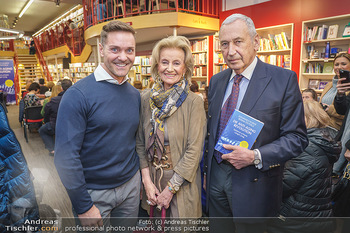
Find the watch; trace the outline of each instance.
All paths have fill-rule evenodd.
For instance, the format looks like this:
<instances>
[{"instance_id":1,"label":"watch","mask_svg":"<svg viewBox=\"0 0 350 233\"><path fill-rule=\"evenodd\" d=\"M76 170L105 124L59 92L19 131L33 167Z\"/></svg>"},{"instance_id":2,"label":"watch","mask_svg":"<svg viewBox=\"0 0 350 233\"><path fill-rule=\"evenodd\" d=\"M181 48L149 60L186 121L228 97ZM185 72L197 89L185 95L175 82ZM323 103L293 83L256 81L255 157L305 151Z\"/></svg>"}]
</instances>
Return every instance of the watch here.
<instances>
[{"instance_id":1,"label":"watch","mask_svg":"<svg viewBox=\"0 0 350 233\"><path fill-rule=\"evenodd\" d=\"M253 162L255 166L259 165L261 161L261 159L260 159L258 151L255 149L253 150L254 154L254 158Z\"/></svg>"}]
</instances>

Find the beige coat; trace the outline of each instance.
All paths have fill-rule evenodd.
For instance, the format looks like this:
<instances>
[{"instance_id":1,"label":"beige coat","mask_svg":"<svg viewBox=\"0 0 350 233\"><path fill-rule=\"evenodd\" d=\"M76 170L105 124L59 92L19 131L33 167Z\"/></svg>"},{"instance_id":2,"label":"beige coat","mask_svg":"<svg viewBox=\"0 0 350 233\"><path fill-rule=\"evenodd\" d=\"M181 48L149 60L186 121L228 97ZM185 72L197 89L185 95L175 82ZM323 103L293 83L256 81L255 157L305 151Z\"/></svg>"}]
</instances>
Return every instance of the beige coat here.
<instances>
[{"instance_id":1,"label":"beige coat","mask_svg":"<svg viewBox=\"0 0 350 233\"><path fill-rule=\"evenodd\" d=\"M344 116L337 113L333 104L332 104L330 105L329 106L327 112L331 119L331 121L329 125L330 126L339 130L342 124L342 123ZM320 97L320 102L325 94L331 89L333 84L331 80L325 87Z\"/></svg>"},{"instance_id":2,"label":"beige coat","mask_svg":"<svg viewBox=\"0 0 350 233\"><path fill-rule=\"evenodd\" d=\"M186 180L176 194L178 206L179 217L191 217L196 218L201 217L202 213L201 204L201 181L199 164L202 157L202 152L206 130L206 119L203 100L199 95L190 92L186 99L173 115L166 119L171 155L174 171ZM137 152L140 158L140 170L151 165L148 161L145 146L148 145L149 134L152 127L150 123L151 115L151 110L149 104L150 92L149 90L142 94L141 101L141 111L139 129L136 142L136 146ZM145 202L147 198L143 198L142 206L146 208Z\"/></svg>"}]
</instances>

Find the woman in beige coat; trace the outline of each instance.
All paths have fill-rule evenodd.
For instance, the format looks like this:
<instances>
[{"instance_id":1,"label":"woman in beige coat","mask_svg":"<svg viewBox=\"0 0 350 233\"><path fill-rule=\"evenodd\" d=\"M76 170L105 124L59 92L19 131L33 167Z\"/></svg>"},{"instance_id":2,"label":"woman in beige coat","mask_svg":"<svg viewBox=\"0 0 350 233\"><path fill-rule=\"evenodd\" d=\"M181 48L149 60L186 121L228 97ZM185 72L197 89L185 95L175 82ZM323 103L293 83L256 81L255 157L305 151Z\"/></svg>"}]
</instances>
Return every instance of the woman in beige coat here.
<instances>
[{"instance_id":1,"label":"woman in beige coat","mask_svg":"<svg viewBox=\"0 0 350 233\"><path fill-rule=\"evenodd\" d=\"M153 88L142 94L140 123L137 139L137 152L140 158L140 165L144 190L142 205L146 210L148 205L157 206L157 209L165 208L167 217L189 217L196 218L201 217L201 182L199 165L202 153L206 123L205 111L202 98L189 91L189 83L193 70L193 61L189 41L183 36L171 36L158 42L152 53L152 64L151 71L155 81Z\"/></svg>"}]
</instances>

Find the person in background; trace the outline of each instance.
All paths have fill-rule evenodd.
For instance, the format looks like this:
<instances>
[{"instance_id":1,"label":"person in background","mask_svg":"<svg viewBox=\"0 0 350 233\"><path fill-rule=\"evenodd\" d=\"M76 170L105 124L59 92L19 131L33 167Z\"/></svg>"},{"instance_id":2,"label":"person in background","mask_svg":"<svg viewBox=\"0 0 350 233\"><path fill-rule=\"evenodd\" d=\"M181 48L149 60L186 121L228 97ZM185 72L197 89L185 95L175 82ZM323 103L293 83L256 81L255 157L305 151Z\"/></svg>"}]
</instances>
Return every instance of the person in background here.
<instances>
[{"instance_id":1,"label":"person in background","mask_svg":"<svg viewBox=\"0 0 350 233\"><path fill-rule=\"evenodd\" d=\"M40 89L40 94L42 95L46 93L44 92L46 92L50 89L46 86L45 85L45 80L42 78L39 79Z\"/></svg>"},{"instance_id":2,"label":"person in background","mask_svg":"<svg viewBox=\"0 0 350 233\"><path fill-rule=\"evenodd\" d=\"M146 85L145 89L152 89L153 85L154 85L154 81L153 77L150 77L148 81L147 86Z\"/></svg>"},{"instance_id":3,"label":"person in background","mask_svg":"<svg viewBox=\"0 0 350 233\"><path fill-rule=\"evenodd\" d=\"M266 227L266 220L262 217L272 217L277 215L282 199L282 179L284 163L290 159L299 155L308 144L301 93L298 84L297 76L295 72L265 63L259 60L256 55L259 47L259 36L256 31L253 21L249 17L239 14L233 14L224 20L219 31L219 37L222 53L225 61L229 68L213 76L210 81L208 98L209 104L208 119L208 131L205 151L207 170L207 203L210 217L228 217L224 219L212 219L210 229L214 232L232 232L235 228L237 233L244 233L248 232L263 233ZM251 149L238 146L224 145L225 149L233 152L226 154L222 154L213 149L235 108L264 123L264 126Z\"/></svg>"},{"instance_id":4,"label":"person in background","mask_svg":"<svg viewBox=\"0 0 350 233\"><path fill-rule=\"evenodd\" d=\"M49 150L49 155L53 156L54 154L55 138L55 131L57 114L60 102L61 102L62 97L67 90L68 88L72 86L72 82L67 79L63 79L65 80L60 81L60 85L56 85L53 89L53 95L51 95L49 102L45 105L44 110L44 120L45 124L39 128L39 133L45 145L45 148ZM58 88L61 90L57 96L54 96L55 89L59 89Z\"/></svg>"},{"instance_id":5,"label":"person in background","mask_svg":"<svg viewBox=\"0 0 350 233\"><path fill-rule=\"evenodd\" d=\"M30 86L33 82L33 80L27 80L26 83L25 91L23 92L22 93L22 98L24 98L24 97L29 91L28 90Z\"/></svg>"},{"instance_id":6,"label":"person in background","mask_svg":"<svg viewBox=\"0 0 350 233\"><path fill-rule=\"evenodd\" d=\"M308 100L313 100L317 101L317 94L315 90L310 88L308 89L304 89L302 92L302 97L303 101Z\"/></svg>"},{"instance_id":7,"label":"person in background","mask_svg":"<svg viewBox=\"0 0 350 233\"><path fill-rule=\"evenodd\" d=\"M136 225L139 207L140 193L140 183L139 160L135 147L140 111L140 94L128 81L127 74L133 65L135 57L135 30L129 25L120 21L112 21L102 27L99 49L103 61L92 74L80 80L65 92L62 98L57 116L55 150L54 161L59 175L71 200L75 215L80 225L93 227L110 226L125 226Z\"/></svg>"},{"instance_id":8,"label":"person in background","mask_svg":"<svg viewBox=\"0 0 350 233\"><path fill-rule=\"evenodd\" d=\"M45 92L45 96L46 98L50 97L52 90L52 89L55 85L54 82L50 81L47 83L47 88L48 86L49 90Z\"/></svg>"},{"instance_id":9,"label":"person in background","mask_svg":"<svg viewBox=\"0 0 350 233\"><path fill-rule=\"evenodd\" d=\"M350 71L350 62L349 58L350 58L349 54L344 54L346 55L342 55L335 60L334 71L338 79L336 88L336 92L333 104L335 109L337 113L341 115L345 115L340 129L337 138L339 140L341 140L343 148L338 161L334 165L333 170L334 176L339 176L342 174L347 162L344 156L346 149L345 145L350 138L350 119L349 114L350 96L348 92L350 91L350 83L343 82L346 78L339 78L339 70L341 69Z\"/></svg>"},{"instance_id":10,"label":"person in background","mask_svg":"<svg viewBox=\"0 0 350 233\"><path fill-rule=\"evenodd\" d=\"M24 99L24 107L34 106L38 106L42 105L41 103L41 99L36 95L39 94L40 90L40 86L38 83L34 82L29 86L28 91L28 93L24 96L23 101Z\"/></svg>"},{"instance_id":11,"label":"person in background","mask_svg":"<svg viewBox=\"0 0 350 233\"><path fill-rule=\"evenodd\" d=\"M333 67L335 74L331 82L328 83L325 87L320 97L320 102L324 107L325 105L325 110L331 118L331 122L330 126L334 127L335 129L340 130L344 116L337 113L334 106L333 102L337 92L337 85L339 77L339 69L345 69L350 70L350 55L347 53L339 53L334 59L333 63Z\"/></svg>"},{"instance_id":12,"label":"person in background","mask_svg":"<svg viewBox=\"0 0 350 233\"><path fill-rule=\"evenodd\" d=\"M192 92L198 95L204 100L203 94L199 92L199 87L197 82L193 80L191 82L190 89Z\"/></svg>"},{"instance_id":13,"label":"person in background","mask_svg":"<svg viewBox=\"0 0 350 233\"><path fill-rule=\"evenodd\" d=\"M141 81L134 81L133 86L141 92L142 92L143 86Z\"/></svg>"},{"instance_id":14,"label":"person in background","mask_svg":"<svg viewBox=\"0 0 350 233\"><path fill-rule=\"evenodd\" d=\"M332 192L332 179L331 179L333 163L337 160L341 151L341 143L334 140L338 130L327 126L330 121L328 114L322 108L318 101L310 100L304 101L305 119L308 135L309 144L305 150L298 156L286 162L283 177L283 202L279 213L280 217L274 220L269 227L268 233L278 233L289 232L308 233L312 232L325 233L329 233L335 230L334 221L327 217L333 217L332 210L331 194ZM321 217L319 220L313 219L317 217ZM307 218L313 218L311 222Z\"/></svg>"},{"instance_id":15,"label":"person in background","mask_svg":"<svg viewBox=\"0 0 350 233\"><path fill-rule=\"evenodd\" d=\"M52 93L51 91L50 97L44 99L43 103L43 107L41 111L41 114L44 118L45 112L45 107L47 103L51 101L51 99L59 95L60 92L62 92L62 88L60 82L58 82L57 85L55 85L52 89Z\"/></svg>"},{"instance_id":16,"label":"person in background","mask_svg":"<svg viewBox=\"0 0 350 233\"><path fill-rule=\"evenodd\" d=\"M194 63L188 39L182 36L170 36L159 41L153 49L152 56L151 75L156 78L153 88L142 94L140 122L137 137L137 152L140 158L140 166L145 194L142 199L142 208L149 209L148 205L157 206L158 210L166 208L166 216L171 218L186 217L198 218L202 216L200 193L201 184L199 164L202 153L206 122L203 100L199 96L189 91L189 81L192 75Z\"/></svg>"},{"instance_id":17,"label":"person in background","mask_svg":"<svg viewBox=\"0 0 350 233\"><path fill-rule=\"evenodd\" d=\"M29 50L29 54L31 55L35 55L36 52L34 40L31 40Z\"/></svg>"}]
</instances>

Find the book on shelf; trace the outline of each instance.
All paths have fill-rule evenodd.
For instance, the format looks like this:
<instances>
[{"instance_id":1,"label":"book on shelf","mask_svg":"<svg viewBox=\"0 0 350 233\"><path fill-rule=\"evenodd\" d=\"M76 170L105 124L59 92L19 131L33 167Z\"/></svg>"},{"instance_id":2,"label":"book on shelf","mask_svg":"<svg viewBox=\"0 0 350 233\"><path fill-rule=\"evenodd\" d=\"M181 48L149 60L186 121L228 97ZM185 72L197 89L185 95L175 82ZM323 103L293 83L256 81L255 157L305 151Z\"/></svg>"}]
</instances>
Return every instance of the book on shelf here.
<instances>
[{"instance_id":1,"label":"book on shelf","mask_svg":"<svg viewBox=\"0 0 350 233\"><path fill-rule=\"evenodd\" d=\"M261 54L257 55L260 60L266 63L277 66L284 68L290 69L290 55L259 55Z\"/></svg>"},{"instance_id":2,"label":"book on shelf","mask_svg":"<svg viewBox=\"0 0 350 233\"><path fill-rule=\"evenodd\" d=\"M264 123L236 109L234 111L220 137L215 147L215 150L219 151L224 154L230 153L231 151L224 148L222 144L229 144L235 146L240 146L249 149L251 149L256 139L260 133L264 125Z\"/></svg>"},{"instance_id":3,"label":"book on shelf","mask_svg":"<svg viewBox=\"0 0 350 233\"><path fill-rule=\"evenodd\" d=\"M282 50L285 49L285 48L281 34L277 34L276 36L275 34L275 40L277 44L278 48L278 50Z\"/></svg>"},{"instance_id":4,"label":"book on shelf","mask_svg":"<svg viewBox=\"0 0 350 233\"><path fill-rule=\"evenodd\" d=\"M283 38L283 43L286 49L290 49L289 46L289 41L287 36L285 32L281 32L282 40Z\"/></svg>"},{"instance_id":5,"label":"book on shelf","mask_svg":"<svg viewBox=\"0 0 350 233\"><path fill-rule=\"evenodd\" d=\"M323 68L323 73L333 73L333 63L331 62L325 62Z\"/></svg>"},{"instance_id":6,"label":"book on shelf","mask_svg":"<svg viewBox=\"0 0 350 233\"><path fill-rule=\"evenodd\" d=\"M308 88L311 89L316 89L314 90L318 89L320 81L318 80L310 79L309 81Z\"/></svg>"},{"instance_id":7,"label":"book on shelf","mask_svg":"<svg viewBox=\"0 0 350 233\"><path fill-rule=\"evenodd\" d=\"M342 36L345 37L350 37L350 23L346 25L344 29L343 34Z\"/></svg>"},{"instance_id":8,"label":"book on shelf","mask_svg":"<svg viewBox=\"0 0 350 233\"><path fill-rule=\"evenodd\" d=\"M329 26L328 34L327 35L327 39L332 39L337 38L338 31L339 25L336 24L334 25Z\"/></svg>"},{"instance_id":9,"label":"book on shelf","mask_svg":"<svg viewBox=\"0 0 350 233\"><path fill-rule=\"evenodd\" d=\"M320 81L318 89L321 90L323 90L328 83L328 81Z\"/></svg>"},{"instance_id":10,"label":"book on shelf","mask_svg":"<svg viewBox=\"0 0 350 233\"><path fill-rule=\"evenodd\" d=\"M291 69L291 66L290 55L284 55L284 68L289 69Z\"/></svg>"},{"instance_id":11,"label":"book on shelf","mask_svg":"<svg viewBox=\"0 0 350 233\"><path fill-rule=\"evenodd\" d=\"M327 38L328 26L329 25L324 25L320 26L317 38L317 40L322 40Z\"/></svg>"},{"instance_id":12,"label":"book on shelf","mask_svg":"<svg viewBox=\"0 0 350 233\"><path fill-rule=\"evenodd\" d=\"M274 35L270 34L268 34L268 39L272 50L277 50L278 48L278 47L274 38Z\"/></svg>"}]
</instances>

